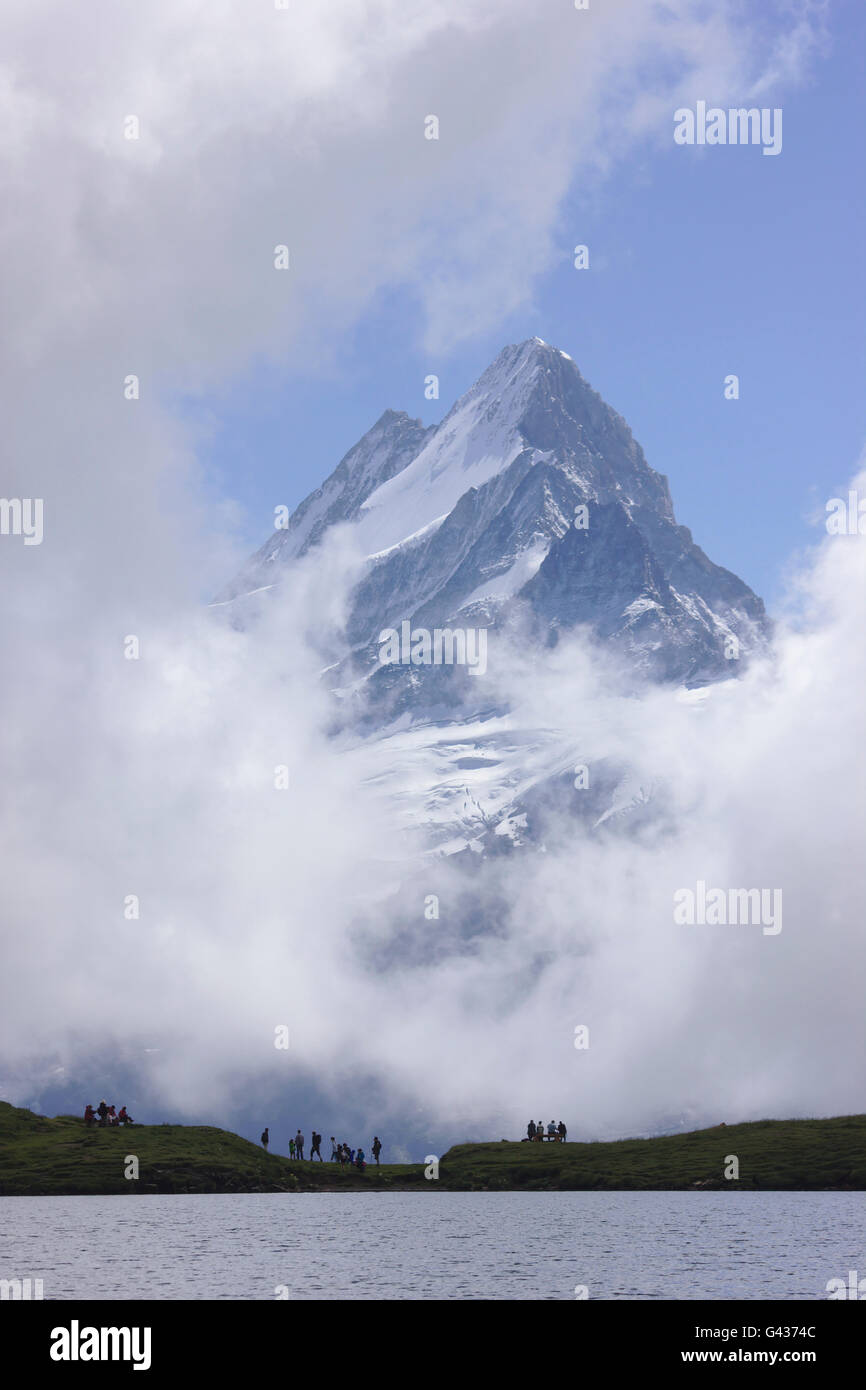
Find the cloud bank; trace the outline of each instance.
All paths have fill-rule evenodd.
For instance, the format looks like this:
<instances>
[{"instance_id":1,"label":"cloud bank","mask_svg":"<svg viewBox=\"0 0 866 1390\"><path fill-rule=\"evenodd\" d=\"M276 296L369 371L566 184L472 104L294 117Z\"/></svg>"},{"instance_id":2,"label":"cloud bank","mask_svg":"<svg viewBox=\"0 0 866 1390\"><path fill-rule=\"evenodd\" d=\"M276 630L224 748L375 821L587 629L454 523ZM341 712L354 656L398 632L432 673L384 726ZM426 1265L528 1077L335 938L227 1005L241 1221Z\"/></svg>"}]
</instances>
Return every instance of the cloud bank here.
<instances>
[{"instance_id":1,"label":"cloud bank","mask_svg":"<svg viewBox=\"0 0 866 1390\"><path fill-rule=\"evenodd\" d=\"M863 1028L844 983L856 976L854 848L858 656L857 540L827 544L803 584L815 612L804 631L782 636L775 663L693 708L658 692L627 703L574 664L499 672L521 718L561 722L564 696L669 788L673 822L666 839L632 848L551 844L545 857L504 875L512 901L500 933L475 952L380 976L367 968L357 942L377 919L382 942L421 912L387 893L402 878L397 810L376 793L375 753L329 739L329 702L317 674L326 633L338 627L355 559L337 546L326 573L307 566L253 635L221 627L200 603L237 569L231 498L215 499L200 464L203 443L172 407L179 391L214 391L260 356L327 367L339 342L384 287L409 285L419 301L431 350L492 325L530 300L534 279L564 253L558 209L573 180L611 170L638 140L659 140L676 105L760 83L780 57L810 50L802 27L786 50L777 29L683 0L657 9L629 0L580 11L507 3L294 3L290 10L188 0L142 6L115 0L72 20L62 4L6 6L0 92L5 139L3 407L6 497L44 498L45 538L37 548L3 536L0 828L7 859L0 1045L7 1070L33 1087L58 1059L72 1071L98 1049L149 1055L154 1086L187 1109L227 1102L244 1078L298 1065L338 1086L359 1071L384 1078L397 1105L419 1095L434 1114L515 1117L550 1107L598 1127L634 1124L689 1105L741 1112L857 1108L856 1048ZM777 939L675 933L667 915L670 893L698 878L785 888L785 929ZM289 1024L288 1059L273 1048L274 1027ZM575 1025L593 1028L587 1053L572 1048ZM290 246L290 271L274 270L274 246ZM423 139L427 114L439 115L440 140ZM139 400L124 397L128 375L139 377ZM139 639L139 659L124 658L127 637Z\"/></svg>"}]
</instances>

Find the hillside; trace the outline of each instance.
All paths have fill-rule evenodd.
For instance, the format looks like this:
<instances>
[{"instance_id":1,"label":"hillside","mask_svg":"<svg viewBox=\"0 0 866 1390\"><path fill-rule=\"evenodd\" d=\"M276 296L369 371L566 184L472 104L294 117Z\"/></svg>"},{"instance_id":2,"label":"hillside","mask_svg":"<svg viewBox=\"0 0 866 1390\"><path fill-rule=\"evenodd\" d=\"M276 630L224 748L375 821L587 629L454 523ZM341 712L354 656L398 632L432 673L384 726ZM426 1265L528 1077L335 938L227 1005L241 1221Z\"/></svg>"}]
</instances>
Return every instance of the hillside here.
<instances>
[{"instance_id":1,"label":"hillside","mask_svg":"<svg viewBox=\"0 0 866 1390\"><path fill-rule=\"evenodd\" d=\"M459 1191L748 1189L755 1190L866 1190L866 1115L814 1120L763 1121L646 1139L555 1145L505 1142L453 1146L441 1159L439 1182L424 1180L424 1164L369 1166L365 1175L327 1163L292 1162L233 1134L210 1126L136 1125L128 1129L89 1129L76 1117L45 1118L0 1102L0 1196L146 1193L287 1192L389 1190ZM724 1179L725 1159L733 1153L739 1158L739 1182ZM126 1179L124 1172L129 1154L138 1158L139 1179Z\"/></svg>"},{"instance_id":2,"label":"hillside","mask_svg":"<svg viewBox=\"0 0 866 1390\"><path fill-rule=\"evenodd\" d=\"M37 1195L309 1191L362 1189L370 1186L370 1170L364 1175L337 1165L298 1163L265 1150L238 1135L211 1126L137 1125L127 1128L88 1129L80 1117L45 1118L0 1102L0 1195ZM425 1185L421 1165L391 1166L377 1177L376 1187ZM138 1180L126 1179L124 1172L128 1155L138 1157Z\"/></svg>"},{"instance_id":3,"label":"hillside","mask_svg":"<svg viewBox=\"0 0 866 1390\"><path fill-rule=\"evenodd\" d=\"M442 1164L443 1174L450 1189L472 1188L521 1190L670 1190L699 1188L769 1190L866 1190L866 1115L804 1120L766 1120L646 1139L628 1139L614 1142L556 1145L499 1143L458 1145L450 1150ZM727 1155L736 1155L739 1161L739 1181L727 1180L724 1176Z\"/></svg>"}]
</instances>

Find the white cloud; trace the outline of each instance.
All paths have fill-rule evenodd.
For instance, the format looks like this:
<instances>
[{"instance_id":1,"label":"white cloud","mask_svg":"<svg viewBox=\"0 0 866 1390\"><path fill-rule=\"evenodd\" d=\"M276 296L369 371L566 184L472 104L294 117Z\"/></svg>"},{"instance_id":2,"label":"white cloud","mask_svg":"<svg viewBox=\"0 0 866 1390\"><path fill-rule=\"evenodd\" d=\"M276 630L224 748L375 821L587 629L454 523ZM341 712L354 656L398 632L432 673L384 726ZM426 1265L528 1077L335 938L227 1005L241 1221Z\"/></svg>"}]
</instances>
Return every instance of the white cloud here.
<instances>
[{"instance_id":1,"label":"white cloud","mask_svg":"<svg viewBox=\"0 0 866 1390\"><path fill-rule=\"evenodd\" d=\"M862 773L866 550L859 536L824 540L799 577L799 624L780 629L771 660L691 701L659 688L638 698L617 696L577 642L542 663L535 652L507 674L521 728L552 727L594 753L622 757L646 787L653 786L665 814L634 838L618 833L587 839L568 821L548 836L542 856L526 851L496 870L504 905L498 933L461 958L444 950L440 961L404 972L393 1007L382 1012L372 1053L452 1117L501 1116L513 1132L530 1117L566 1114L577 1133L620 1132L686 1114L701 1122L857 1111L862 1107L864 1025L858 985L866 965L863 880L858 866L864 825ZM673 893L700 880L716 886L781 888L784 924L778 936L764 935L760 925L684 927L673 924ZM446 940L457 884L444 868L429 877L444 906L438 929ZM592 1044L587 1052L572 1049L576 1025L589 1024Z\"/></svg>"},{"instance_id":2,"label":"white cloud","mask_svg":"<svg viewBox=\"0 0 866 1390\"><path fill-rule=\"evenodd\" d=\"M5 6L0 98L7 211L0 240L6 282L2 368L6 495L45 498L45 542L35 548L2 538L4 687L0 693L0 825L7 858L1 1046L10 1068L57 1053L72 1067L99 1042L159 1047L165 1095L192 1106L222 1095L224 1078L273 1066L272 1026L287 1021L309 1060L330 1075L353 1060L447 1107L527 1105L541 1065L564 1109L576 1054L545 1030L554 1016L570 1028L582 955L511 1008L515 982L536 952L565 949L584 893L581 950L594 946L584 995L619 1028L619 1044L600 1061L585 1106L598 1121L626 1113L628 1097L664 1102L702 1084L710 1037L693 1047L684 1025L647 1044L645 1031L668 1020L674 998L685 1021L718 1007L704 951L662 962L651 939L621 933L660 874L658 854L621 860L580 855L584 879L572 883L557 852L516 886L517 911L502 940L393 984L365 973L353 950L355 923L393 848L394 823L363 781L371 769L326 739L327 706L314 678L321 612L338 615L352 558L335 549L330 588L309 571L255 639L216 628L195 606L237 568L226 508L211 501L196 457L200 441L172 411L176 391L216 387L260 354L323 364L382 286L410 284L425 307L427 343L440 346L495 322L531 297L534 277L561 253L558 207L576 173L607 168L687 95L752 80L761 62L739 24L685 0L661 9L629 0L580 13L555 3L530 14L518 0L295 2L287 12L237 3L115 0L78 12L20 1ZM828 826L815 839L813 872L844 853L839 816L849 810L842 749L822 700L854 676L847 616L839 611L810 638L789 638L780 673L720 694L706 720L714 732L708 765L676 762L682 720L653 696L644 705L645 736L670 741L679 795L700 796L705 775L722 779L690 834L721 835L740 819L738 790L756 798L767 870L782 864L784 824L803 835L803 815L793 787L777 829L773 776L787 786L812 718L820 734L806 756ZM781 1079L771 1039L751 1084L757 1105L818 1094L802 1039L781 1053L799 1080ZM832 958L811 946L795 960L786 936L759 949L787 962L792 989L781 1021L790 1039L795 987L817 979L830 988ZM662 852L665 872L685 874L696 864L689 835ZM616 1091L643 1046L658 1085ZM838 548L817 577L832 596L849 583ZM746 775L739 731L769 780L763 793ZM738 837L713 845L720 873L737 860ZM850 1071L839 1067L828 1093L849 1104ZM719 1068L713 1099L726 1104L736 1070ZM823 1017L835 1040L852 1020L845 1006ZM274 764L292 768L289 794L271 789ZM273 270L273 246L290 244L292 270ZM142 660L123 660L123 637L140 636ZM140 894L141 920L123 920L123 898ZM440 115L441 140L423 140L423 118ZM123 400L126 374L140 375L141 400ZM539 677L523 698L545 702L553 689ZM840 792L831 798L819 773L828 759ZM139 141L123 139L128 114L141 121ZM801 690L817 652L826 663ZM740 1049L751 1058L757 1023Z\"/></svg>"},{"instance_id":3,"label":"white cloud","mask_svg":"<svg viewBox=\"0 0 866 1390\"><path fill-rule=\"evenodd\" d=\"M274 1027L286 1022L293 1038L289 1064L337 1086L377 1076L397 1105L420 1097L435 1123L523 1125L538 1109L565 1116L574 1135L635 1129L684 1112L701 1120L857 1110L861 1101L864 1030L859 984L864 966L862 877L857 868L864 810L857 752L863 741L864 546L858 537L827 538L800 582L801 626L780 632L772 660L692 701L664 688L624 697L579 642L506 671L518 724L586 738L590 752L624 758L667 810L653 831L586 839L567 821L538 854L526 849L496 870L502 905L493 935L459 946L462 881L448 863L434 862L423 875L397 833L404 798L420 797L411 766L401 792L381 797L382 745L350 746L326 737L327 703L316 681L308 624L315 611L338 612L349 574L308 559L295 575L287 601L267 607L261 628L241 635L197 617L144 634L141 661L121 661L116 640L78 653L64 677L52 653L11 676L14 719L4 722L7 931L2 1050L9 1066L55 1054L72 1067L93 1048L111 1044L128 1056L158 1045L147 1071L168 1101L197 1112L229 1103L242 1077L276 1078L284 1057L273 1049ZM674 925L673 893L700 880L723 887L782 888L784 929ZM440 920L424 920L424 894L440 895ZM409 934L414 964L391 952L391 943ZM122 919L128 893L141 896L140 920ZM590 1051L572 1048L577 1024L591 1027ZM273 789L273 768L289 765L289 790ZM370 941L379 945L380 967L369 966Z\"/></svg>"}]
</instances>

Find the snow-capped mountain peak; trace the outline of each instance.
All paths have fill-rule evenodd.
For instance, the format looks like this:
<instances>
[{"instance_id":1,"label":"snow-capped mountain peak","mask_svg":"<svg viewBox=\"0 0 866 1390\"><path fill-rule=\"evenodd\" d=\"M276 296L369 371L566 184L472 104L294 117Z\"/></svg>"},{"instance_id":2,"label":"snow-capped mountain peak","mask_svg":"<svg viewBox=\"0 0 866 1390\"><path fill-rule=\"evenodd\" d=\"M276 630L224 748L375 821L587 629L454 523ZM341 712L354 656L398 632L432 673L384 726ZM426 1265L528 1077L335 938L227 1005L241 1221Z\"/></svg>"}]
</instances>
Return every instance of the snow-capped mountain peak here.
<instances>
[{"instance_id":1,"label":"snow-capped mountain peak","mask_svg":"<svg viewBox=\"0 0 866 1390\"><path fill-rule=\"evenodd\" d=\"M380 631L407 621L430 629L456 623L501 628L519 609L542 644L580 623L621 648L647 676L696 683L731 673L728 649L732 638L744 655L761 642L766 624L762 603L735 575L711 563L675 519L666 478L649 467L627 424L585 381L572 357L537 337L506 347L436 426L425 427L404 413L386 411L321 487L297 507L286 530L275 533L224 597L228 599L290 581L292 560L318 545L332 525L349 522L368 565L353 595L346 635L352 667L340 667L340 683L348 686L370 673L385 716L402 709L427 717L458 696L459 679L442 683L441 674L378 667L376 644Z\"/></svg>"}]
</instances>

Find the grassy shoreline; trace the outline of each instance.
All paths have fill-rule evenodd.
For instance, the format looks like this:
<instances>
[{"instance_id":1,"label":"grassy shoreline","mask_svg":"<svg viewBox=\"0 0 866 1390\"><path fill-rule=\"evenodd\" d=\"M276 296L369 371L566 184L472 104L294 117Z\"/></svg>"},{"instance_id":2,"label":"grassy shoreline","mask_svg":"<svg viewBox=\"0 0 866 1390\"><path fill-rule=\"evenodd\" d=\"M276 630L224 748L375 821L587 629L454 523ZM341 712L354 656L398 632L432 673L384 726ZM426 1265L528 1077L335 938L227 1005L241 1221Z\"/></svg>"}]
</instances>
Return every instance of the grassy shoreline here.
<instances>
[{"instance_id":1,"label":"grassy shoreline","mask_svg":"<svg viewBox=\"0 0 866 1390\"><path fill-rule=\"evenodd\" d=\"M866 1190L866 1115L810 1120L768 1120L646 1139L542 1145L514 1142L460 1144L441 1156L438 1181L425 1180L423 1164L369 1166L364 1174L330 1163L298 1162L264 1150L239 1136L210 1126L161 1125L89 1130L78 1117L47 1118L0 1102L0 1196L388 1191L751 1190ZM724 1178L730 1154L739 1160L739 1181ZM138 1159L138 1179L125 1178L129 1155Z\"/></svg>"}]
</instances>

